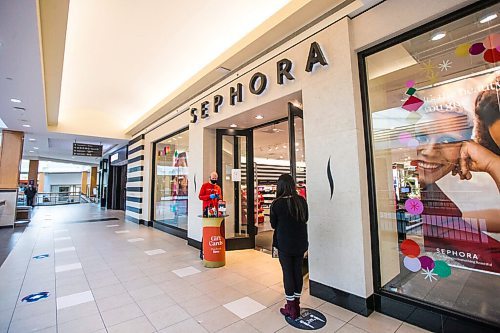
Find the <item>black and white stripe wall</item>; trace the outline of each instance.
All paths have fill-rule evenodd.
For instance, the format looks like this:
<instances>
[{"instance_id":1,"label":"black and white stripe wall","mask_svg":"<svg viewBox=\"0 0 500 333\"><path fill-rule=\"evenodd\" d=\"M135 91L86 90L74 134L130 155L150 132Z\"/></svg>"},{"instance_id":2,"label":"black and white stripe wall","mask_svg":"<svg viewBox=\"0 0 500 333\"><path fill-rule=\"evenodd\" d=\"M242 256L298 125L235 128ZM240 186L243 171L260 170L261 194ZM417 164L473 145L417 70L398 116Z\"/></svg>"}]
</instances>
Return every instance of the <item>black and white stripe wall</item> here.
<instances>
[{"instance_id":1,"label":"black and white stripe wall","mask_svg":"<svg viewBox=\"0 0 500 333\"><path fill-rule=\"evenodd\" d=\"M129 142L128 147L127 181L126 190L126 202L125 219L135 223L144 223L144 219L142 209L142 204L144 196L143 188L144 170L144 135L140 135Z\"/></svg>"}]
</instances>

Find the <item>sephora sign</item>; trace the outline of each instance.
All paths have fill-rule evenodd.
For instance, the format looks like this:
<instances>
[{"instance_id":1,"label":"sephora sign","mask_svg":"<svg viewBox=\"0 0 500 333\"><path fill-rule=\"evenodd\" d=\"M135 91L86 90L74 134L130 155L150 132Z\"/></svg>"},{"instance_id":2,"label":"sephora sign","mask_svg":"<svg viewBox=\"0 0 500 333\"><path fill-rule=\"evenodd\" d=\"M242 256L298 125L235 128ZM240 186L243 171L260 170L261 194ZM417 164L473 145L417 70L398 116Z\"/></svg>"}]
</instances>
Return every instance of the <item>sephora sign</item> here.
<instances>
[{"instance_id":1,"label":"sephora sign","mask_svg":"<svg viewBox=\"0 0 500 333\"><path fill-rule=\"evenodd\" d=\"M208 118L210 114L210 110L214 113L219 113L220 109L224 102L224 97L218 94L214 96L212 101L208 100L202 101L199 107L190 108L191 123L197 123L200 117L202 119ZM305 72L311 72L316 64L323 66L328 64L320 46L317 42L313 42L310 46L307 60L305 66ZM293 80L295 79L291 72L293 64L291 60L284 58L276 62L277 84L282 86L286 80ZM268 77L265 73L257 72L251 76L248 86L249 93L256 95L260 95L266 90L268 83ZM243 91L244 87L242 83L237 83L236 86L229 87L229 104L232 106L243 102Z\"/></svg>"}]
</instances>

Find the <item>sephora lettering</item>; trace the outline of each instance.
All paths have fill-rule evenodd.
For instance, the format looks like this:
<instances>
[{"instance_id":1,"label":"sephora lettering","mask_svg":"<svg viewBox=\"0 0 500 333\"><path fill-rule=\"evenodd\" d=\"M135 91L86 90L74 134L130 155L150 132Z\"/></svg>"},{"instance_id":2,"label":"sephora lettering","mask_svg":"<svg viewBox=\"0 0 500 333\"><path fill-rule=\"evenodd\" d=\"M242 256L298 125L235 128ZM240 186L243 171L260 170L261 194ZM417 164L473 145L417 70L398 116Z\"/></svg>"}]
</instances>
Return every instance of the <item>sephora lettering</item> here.
<instances>
[{"instance_id":1,"label":"sephora lettering","mask_svg":"<svg viewBox=\"0 0 500 333\"><path fill-rule=\"evenodd\" d=\"M214 95L212 101L206 100L202 102L199 107L191 108L190 112L191 118L191 123L196 123L199 117L203 119L209 117L210 104L213 103L212 110L215 113L219 113L220 109L224 102L224 97L221 95ZM313 42L310 46L305 68L305 72L311 72L316 64L323 66L329 65L328 64L320 46L317 42ZM291 60L285 58L278 61L276 64L277 84L282 86L286 80L291 81L295 79L291 72L292 70L293 64ZM267 75L261 72L257 72L252 75L249 82L248 89L252 95L260 95L266 90L269 81ZM243 91L244 87L242 83L238 83L234 86L229 87L229 105L233 106L239 103L243 102Z\"/></svg>"}]
</instances>

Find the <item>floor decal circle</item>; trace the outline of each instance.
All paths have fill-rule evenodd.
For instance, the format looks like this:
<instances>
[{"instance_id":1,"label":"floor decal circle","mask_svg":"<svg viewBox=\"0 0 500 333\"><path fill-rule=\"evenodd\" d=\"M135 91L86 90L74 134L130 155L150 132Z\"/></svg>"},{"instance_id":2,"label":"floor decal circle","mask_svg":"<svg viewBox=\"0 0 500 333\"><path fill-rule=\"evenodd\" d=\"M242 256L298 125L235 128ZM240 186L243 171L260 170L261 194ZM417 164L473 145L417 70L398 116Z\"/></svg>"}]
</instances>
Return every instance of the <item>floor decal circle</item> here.
<instances>
[{"instance_id":1,"label":"floor decal circle","mask_svg":"<svg viewBox=\"0 0 500 333\"><path fill-rule=\"evenodd\" d=\"M307 330L316 330L321 328L325 326L327 322L326 317L321 313L313 309L307 308L301 308L301 316L294 320L289 317L285 317L286 321L292 326L298 329Z\"/></svg>"},{"instance_id":2,"label":"floor decal circle","mask_svg":"<svg viewBox=\"0 0 500 333\"><path fill-rule=\"evenodd\" d=\"M22 300L22 302L25 302L30 303L38 301L38 300L48 298L49 294L49 292L41 292L33 294L32 294L25 296Z\"/></svg>"}]
</instances>

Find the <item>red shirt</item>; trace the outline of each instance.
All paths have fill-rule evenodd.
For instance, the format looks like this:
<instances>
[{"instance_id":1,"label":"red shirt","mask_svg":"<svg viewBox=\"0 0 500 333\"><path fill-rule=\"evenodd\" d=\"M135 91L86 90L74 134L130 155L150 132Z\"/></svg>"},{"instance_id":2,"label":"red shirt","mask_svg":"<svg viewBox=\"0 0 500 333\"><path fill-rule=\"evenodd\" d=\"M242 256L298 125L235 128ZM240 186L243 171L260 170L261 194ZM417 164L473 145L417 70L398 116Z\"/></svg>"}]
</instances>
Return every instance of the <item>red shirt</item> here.
<instances>
[{"instance_id":1,"label":"red shirt","mask_svg":"<svg viewBox=\"0 0 500 333\"><path fill-rule=\"evenodd\" d=\"M203 211L204 211L206 207L211 207L209 206L217 207L218 203L218 200L222 200L222 191L220 187L216 184L212 184L208 182L203 184L200 190L199 197L199 199L203 201ZM210 194L218 194L219 198L214 199L210 199Z\"/></svg>"}]
</instances>

